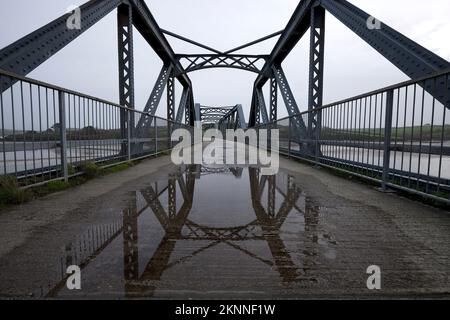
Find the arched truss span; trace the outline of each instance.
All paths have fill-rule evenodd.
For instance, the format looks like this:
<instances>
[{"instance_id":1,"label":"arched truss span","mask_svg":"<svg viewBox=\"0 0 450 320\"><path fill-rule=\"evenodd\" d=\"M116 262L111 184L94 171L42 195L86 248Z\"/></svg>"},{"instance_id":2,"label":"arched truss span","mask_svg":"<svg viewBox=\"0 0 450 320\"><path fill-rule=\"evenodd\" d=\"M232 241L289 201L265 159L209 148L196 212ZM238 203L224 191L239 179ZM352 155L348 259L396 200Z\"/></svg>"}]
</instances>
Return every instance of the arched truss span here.
<instances>
[{"instance_id":1,"label":"arched truss span","mask_svg":"<svg viewBox=\"0 0 450 320\"><path fill-rule=\"evenodd\" d=\"M226 55L217 54L215 55L182 55L178 56L181 63L185 68L185 73L188 73L201 70L215 68L234 68L259 74L268 58L268 56L262 55L232 55L224 54Z\"/></svg>"}]
</instances>

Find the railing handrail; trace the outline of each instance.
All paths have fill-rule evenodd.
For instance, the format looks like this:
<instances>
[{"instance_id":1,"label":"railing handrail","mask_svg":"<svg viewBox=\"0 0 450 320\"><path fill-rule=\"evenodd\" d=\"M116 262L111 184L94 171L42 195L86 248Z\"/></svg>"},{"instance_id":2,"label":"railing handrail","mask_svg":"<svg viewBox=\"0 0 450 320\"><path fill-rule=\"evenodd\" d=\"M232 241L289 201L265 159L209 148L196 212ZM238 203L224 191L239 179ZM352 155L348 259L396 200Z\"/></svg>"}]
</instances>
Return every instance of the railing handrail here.
<instances>
[{"instance_id":1,"label":"railing handrail","mask_svg":"<svg viewBox=\"0 0 450 320\"><path fill-rule=\"evenodd\" d=\"M174 124L183 124L154 115L134 109L103 99L89 95L73 90L51 84L47 82L42 81L16 74L12 72L0 69L0 76L4 76L14 78L18 80L56 91L63 92L67 94L75 95L83 98L106 104L119 108L138 113L144 115L150 116L154 118L170 122Z\"/></svg>"},{"instance_id":2,"label":"railing handrail","mask_svg":"<svg viewBox=\"0 0 450 320\"><path fill-rule=\"evenodd\" d=\"M428 80L432 79L449 74L450 74L450 68L438 72L415 79L405 81L392 85L384 87L380 89L375 90L338 101L326 104L311 111L310 110L302 111L302 112L266 123L255 126L256 128L260 126L265 125L274 124L280 121L287 120L297 116L303 116L303 115L322 110L352 101L365 98L372 96L390 91L399 89Z\"/></svg>"}]
</instances>

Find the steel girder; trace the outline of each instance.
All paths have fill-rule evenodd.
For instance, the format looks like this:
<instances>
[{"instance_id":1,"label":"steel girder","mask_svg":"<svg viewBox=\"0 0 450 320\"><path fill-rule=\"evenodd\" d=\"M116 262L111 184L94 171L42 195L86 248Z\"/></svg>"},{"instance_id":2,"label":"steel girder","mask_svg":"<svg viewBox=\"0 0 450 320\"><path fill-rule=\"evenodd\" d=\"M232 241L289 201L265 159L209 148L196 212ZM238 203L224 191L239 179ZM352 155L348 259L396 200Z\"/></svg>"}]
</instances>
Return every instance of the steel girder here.
<instances>
[{"instance_id":1,"label":"steel girder","mask_svg":"<svg viewBox=\"0 0 450 320\"><path fill-rule=\"evenodd\" d=\"M175 78L171 75L170 75L167 82L167 123L169 139L169 148L173 147L172 146L172 141L170 137L172 136L172 130L174 129L174 125L173 121L175 120L175 105L176 101L175 92Z\"/></svg>"},{"instance_id":2,"label":"steel girder","mask_svg":"<svg viewBox=\"0 0 450 320\"><path fill-rule=\"evenodd\" d=\"M372 16L348 2L344 0L322 0L321 5L341 22L360 37L410 78L415 79L448 69L450 68L450 63L442 58L386 25L381 23L381 29L368 29L367 22ZM432 81L428 83L424 82L424 89L447 107L450 108L450 89L445 87L446 80L444 76L436 84Z\"/></svg>"},{"instance_id":3,"label":"steel girder","mask_svg":"<svg viewBox=\"0 0 450 320\"><path fill-rule=\"evenodd\" d=\"M130 6L123 4L118 7L118 42L119 64L119 76L120 98L120 104L131 109L135 107L134 96L134 67L133 44L133 34L132 11Z\"/></svg>"},{"instance_id":4,"label":"steel girder","mask_svg":"<svg viewBox=\"0 0 450 320\"><path fill-rule=\"evenodd\" d=\"M133 45L133 32L132 11L130 5L122 4L118 7L117 14L118 42L119 76L119 100L121 105L131 109L135 109L134 90L134 68ZM129 114L126 110L120 109L120 118L122 138L126 139L128 132L132 138L134 135L135 121L134 117L129 117ZM122 154L126 154L129 146L125 143L122 144Z\"/></svg>"},{"instance_id":5,"label":"steel girder","mask_svg":"<svg viewBox=\"0 0 450 320\"><path fill-rule=\"evenodd\" d=\"M322 0L321 5L328 11L381 54L388 60L413 79L422 77L428 75L450 68L450 63L442 58L386 25L382 24L380 29L368 29L367 22L372 16L348 2L344 0Z\"/></svg>"},{"instance_id":6,"label":"steel girder","mask_svg":"<svg viewBox=\"0 0 450 320\"><path fill-rule=\"evenodd\" d=\"M189 89L185 88L184 87L182 94L180 102L176 116L175 122L180 123L182 123L185 112L187 113L187 107L189 96Z\"/></svg>"},{"instance_id":7,"label":"steel girder","mask_svg":"<svg viewBox=\"0 0 450 320\"><path fill-rule=\"evenodd\" d=\"M277 82L280 89L281 94L285 103L289 116L298 115L300 112L290 87L283 70L281 66L274 66L273 69L274 76ZM291 119L293 125L293 129L297 136L297 138L303 139L307 137L307 129L303 119L300 115Z\"/></svg>"},{"instance_id":8,"label":"steel girder","mask_svg":"<svg viewBox=\"0 0 450 320\"><path fill-rule=\"evenodd\" d=\"M201 122L201 105L197 103L196 102L194 109L194 122L199 123Z\"/></svg>"},{"instance_id":9,"label":"steel girder","mask_svg":"<svg viewBox=\"0 0 450 320\"><path fill-rule=\"evenodd\" d=\"M275 64L280 65L302 37L306 33L310 26L310 9L312 5L316 0L302 0L299 4L281 36L277 42L260 74L255 82L255 86L262 87L269 79L272 75L272 69Z\"/></svg>"},{"instance_id":10,"label":"steel girder","mask_svg":"<svg viewBox=\"0 0 450 320\"><path fill-rule=\"evenodd\" d=\"M170 75L167 80L167 120L172 121L176 120L175 119L175 81L174 76Z\"/></svg>"},{"instance_id":11,"label":"steel girder","mask_svg":"<svg viewBox=\"0 0 450 320\"><path fill-rule=\"evenodd\" d=\"M414 42L388 26L383 24L380 30L371 30L366 26L370 15L344 0L303 0L299 4L280 38L272 51L255 83L255 87L261 87L271 78L273 65L280 65L313 23L311 11L313 6L320 5L332 14L407 75L414 79L450 68L450 63ZM450 89L445 87L446 80L443 76L438 83L438 88L433 90L434 84L425 83L423 87L438 100L450 109ZM251 110L250 124L255 121L255 110Z\"/></svg>"},{"instance_id":12,"label":"steel girder","mask_svg":"<svg viewBox=\"0 0 450 320\"><path fill-rule=\"evenodd\" d=\"M272 76L270 83L270 122L273 122L277 120L278 94L278 85L276 79Z\"/></svg>"},{"instance_id":13,"label":"steel girder","mask_svg":"<svg viewBox=\"0 0 450 320\"><path fill-rule=\"evenodd\" d=\"M309 76L309 85L308 108L309 113L308 118L308 127L309 139L320 138L321 122L322 124L321 111L316 109L321 108L323 101L323 85L324 63L325 30L325 9L319 5L315 5L311 9L310 47ZM320 147L317 143L315 146L310 145L309 149L315 148L315 153L317 156L320 151Z\"/></svg>"},{"instance_id":14,"label":"steel girder","mask_svg":"<svg viewBox=\"0 0 450 320\"><path fill-rule=\"evenodd\" d=\"M249 127L253 127L260 123L260 114L258 108L255 91L254 87L253 89L252 98L251 102L249 120Z\"/></svg>"},{"instance_id":15,"label":"steel girder","mask_svg":"<svg viewBox=\"0 0 450 320\"><path fill-rule=\"evenodd\" d=\"M0 69L12 72L23 76L27 75L62 49L119 6L124 1L120 0L91 0L80 7L81 17L81 29L75 29L71 30L67 28L67 21L71 15L70 13L64 15L6 47L0 51ZM2 92L11 86L15 81L3 77L0 86L0 92Z\"/></svg>"},{"instance_id":16,"label":"steel girder","mask_svg":"<svg viewBox=\"0 0 450 320\"><path fill-rule=\"evenodd\" d=\"M127 33L131 35L132 29L128 26L132 23L166 65L172 65L176 76L180 83L186 88L191 88L191 82L174 53L170 45L153 17L144 1L138 0L91 0L80 7L81 19L81 29L68 30L66 23L71 13L66 14L8 46L0 51L0 68L20 75L26 75L51 57L119 6L126 5L130 6L132 13L127 13L128 17L134 17L128 21L124 18L125 6L119 10L122 16L119 20L119 25L127 26ZM133 86L131 82L126 92L121 92L122 98L127 97L127 104L133 105L133 100L129 101L132 95ZM4 77L0 86L1 92L13 85L13 81ZM132 77L133 69L131 64L127 72L122 64L120 72L124 80L128 73ZM123 43L124 47L119 49L119 54L124 53L125 43ZM132 57L132 46L127 49ZM121 59L120 64L124 62L124 55L120 55ZM127 81L121 81L121 90ZM119 31L119 37L124 33ZM124 41L119 38L119 43Z\"/></svg>"},{"instance_id":17,"label":"steel girder","mask_svg":"<svg viewBox=\"0 0 450 320\"><path fill-rule=\"evenodd\" d=\"M267 109L264 97L262 90L262 88L257 88L256 86L255 91L255 92L257 100L258 109L260 117L260 121L263 123L267 123L269 122L269 118L267 113Z\"/></svg>"},{"instance_id":18,"label":"steel girder","mask_svg":"<svg viewBox=\"0 0 450 320\"><path fill-rule=\"evenodd\" d=\"M149 115L154 116L156 112L165 89L171 75L173 69L172 64L168 66L164 65L159 75L151 94L143 111L145 113ZM152 121L152 117L146 116L147 115L142 115L136 127L136 131L140 134L140 131L151 125Z\"/></svg>"},{"instance_id":19,"label":"steel girder","mask_svg":"<svg viewBox=\"0 0 450 320\"><path fill-rule=\"evenodd\" d=\"M250 127L253 127L258 124L268 123L268 119L267 110L263 93L262 92L262 88L258 88L254 87L253 92L250 111L249 124Z\"/></svg>"},{"instance_id":20,"label":"steel girder","mask_svg":"<svg viewBox=\"0 0 450 320\"><path fill-rule=\"evenodd\" d=\"M247 126L244 115L242 105L237 105L230 110L219 120L218 125L220 130L232 129L236 130L237 129L247 129Z\"/></svg>"},{"instance_id":21,"label":"steel girder","mask_svg":"<svg viewBox=\"0 0 450 320\"><path fill-rule=\"evenodd\" d=\"M201 119L202 123L206 124L217 123L231 110L235 107L215 107L201 106L200 113L201 111Z\"/></svg>"},{"instance_id":22,"label":"steel girder","mask_svg":"<svg viewBox=\"0 0 450 320\"><path fill-rule=\"evenodd\" d=\"M165 65L171 64L173 66L175 75L180 83L185 87L191 87L191 81L184 72L185 71L176 57L174 52L151 13L144 1L140 0L128 0L131 2L133 9L134 25L143 37L153 49L157 55L161 58Z\"/></svg>"},{"instance_id":23,"label":"steel girder","mask_svg":"<svg viewBox=\"0 0 450 320\"><path fill-rule=\"evenodd\" d=\"M195 112L196 112L195 107L194 96L193 91L191 86L189 89L189 92L187 108L185 114L185 124L189 125L193 127L194 126L196 117Z\"/></svg>"},{"instance_id":24,"label":"steel girder","mask_svg":"<svg viewBox=\"0 0 450 320\"><path fill-rule=\"evenodd\" d=\"M262 68L258 66L258 63L265 62L268 56L260 55L241 55L219 54L213 55L178 55L180 62L186 65L185 69L185 73L187 73L205 69L218 68L232 68L239 69L256 73L260 73Z\"/></svg>"}]
</instances>

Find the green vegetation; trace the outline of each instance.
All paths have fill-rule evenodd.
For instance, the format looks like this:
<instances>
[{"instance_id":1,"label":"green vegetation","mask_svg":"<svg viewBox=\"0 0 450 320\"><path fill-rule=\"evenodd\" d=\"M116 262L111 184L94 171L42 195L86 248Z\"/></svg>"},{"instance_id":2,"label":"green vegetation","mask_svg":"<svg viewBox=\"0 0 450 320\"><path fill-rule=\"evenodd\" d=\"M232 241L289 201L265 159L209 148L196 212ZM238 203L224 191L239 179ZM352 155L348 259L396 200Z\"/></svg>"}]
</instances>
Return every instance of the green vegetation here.
<instances>
[{"instance_id":1,"label":"green vegetation","mask_svg":"<svg viewBox=\"0 0 450 320\"><path fill-rule=\"evenodd\" d=\"M11 204L21 204L26 202L31 199L31 194L26 190L20 189L19 184L16 178L11 176L0 176L0 207L2 207Z\"/></svg>"},{"instance_id":2,"label":"green vegetation","mask_svg":"<svg viewBox=\"0 0 450 320\"><path fill-rule=\"evenodd\" d=\"M16 177L8 176L0 176L0 208L2 208L10 205L23 204L33 199L45 196L53 193L62 191L77 186L81 185L94 178L120 172L132 167L141 161L136 160L116 165L114 165L114 162L106 162L102 164L105 166L112 165L108 167L103 168L94 163L86 163L78 167L76 167L69 165L68 171L70 176L72 176L68 182L60 180L54 180L39 186L26 189L21 188L24 186L32 184L45 183L44 177L40 178L39 177L29 178L25 180L17 181ZM84 175L74 175L81 170Z\"/></svg>"},{"instance_id":3,"label":"green vegetation","mask_svg":"<svg viewBox=\"0 0 450 320\"><path fill-rule=\"evenodd\" d=\"M128 162L130 163L125 163L103 169L103 174L106 175L120 172L125 170L133 166L135 164L132 162Z\"/></svg>"},{"instance_id":4,"label":"green vegetation","mask_svg":"<svg viewBox=\"0 0 450 320\"><path fill-rule=\"evenodd\" d=\"M71 176L75 174L76 172L76 171L73 165L69 164L68 167L68 175Z\"/></svg>"},{"instance_id":5,"label":"green vegetation","mask_svg":"<svg viewBox=\"0 0 450 320\"><path fill-rule=\"evenodd\" d=\"M63 181L51 181L45 185L46 189L49 192L47 193L52 193L62 191L71 187L71 184L69 182Z\"/></svg>"},{"instance_id":6,"label":"green vegetation","mask_svg":"<svg viewBox=\"0 0 450 320\"><path fill-rule=\"evenodd\" d=\"M94 163L91 163L90 162L83 164L80 168L81 170L85 175L88 179L92 179L99 176L102 172L102 170L99 166Z\"/></svg>"}]
</instances>

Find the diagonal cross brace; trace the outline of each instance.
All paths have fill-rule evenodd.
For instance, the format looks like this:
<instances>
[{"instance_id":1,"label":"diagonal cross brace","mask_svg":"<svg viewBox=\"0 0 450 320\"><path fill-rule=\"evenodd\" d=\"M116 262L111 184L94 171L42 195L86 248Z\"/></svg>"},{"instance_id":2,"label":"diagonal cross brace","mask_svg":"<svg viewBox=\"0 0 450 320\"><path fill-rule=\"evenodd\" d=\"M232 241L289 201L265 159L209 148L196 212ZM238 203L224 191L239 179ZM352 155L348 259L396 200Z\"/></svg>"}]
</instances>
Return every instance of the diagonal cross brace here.
<instances>
[{"instance_id":1,"label":"diagonal cross brace","mask_svg":"<svg viewBox=\"0 0 450 320\"><path fill-rule=\"evenodd\" d=\"M177 113L175 122L178 123L182 123L183 119L183 117L187 111L186 108L188 102L189 94L189 90L188 88L184 88L182 94L179 106Z\"/></svg>"},{"instance_id":2,"label":"diagonal cross brace","mask_svg":"<svg viewBox=\"0 0 450 320\"><path fill-rule=\"evenodd\" d=\"M258 112L259 111L262 123L268 123L269 121L266 104L262 90L262 88L255 88L255 92L257 101Z\"/></svg>"},{"instance_id":3,"label":"diagonal cross brace","mask_svg":"<svg viewBox=\"0 0 450 320\"><path fill-rule=\"evenodd\" d=\"M281 66L273 66L273 70L274 76L278 84L279 88L287 109L289 116L298 115L300 112L292 92L283 70ZM292 123L295 134L293 138L303 139L307 139L307 129L303 119L300 115L292 118Z\"/></svg>"},{"instance_id":4,"label":"diagonal cross brace","mask_svg":"<svg viewBox=\"0 0 450 320\"><path fill-rule=\"evenodd\" d=\"M153 118L148 116L149 115L154 116L156 112L168 81L170 76L173 69L171 65L169 66L163 66L163 67L158 78L150 96L143 112L144 112L139 121L137 125L136 130L141 130L147 127L151 124Z\"/></svg>"}]
</instances>

